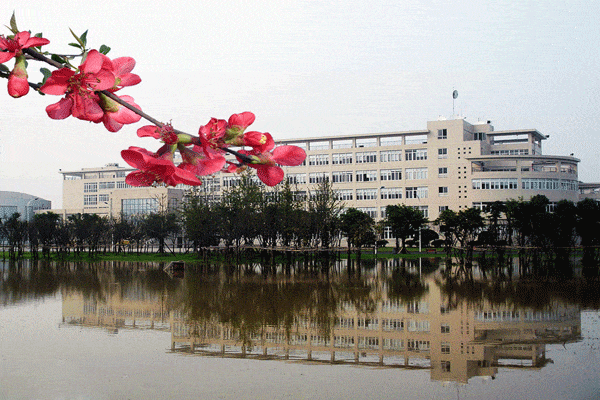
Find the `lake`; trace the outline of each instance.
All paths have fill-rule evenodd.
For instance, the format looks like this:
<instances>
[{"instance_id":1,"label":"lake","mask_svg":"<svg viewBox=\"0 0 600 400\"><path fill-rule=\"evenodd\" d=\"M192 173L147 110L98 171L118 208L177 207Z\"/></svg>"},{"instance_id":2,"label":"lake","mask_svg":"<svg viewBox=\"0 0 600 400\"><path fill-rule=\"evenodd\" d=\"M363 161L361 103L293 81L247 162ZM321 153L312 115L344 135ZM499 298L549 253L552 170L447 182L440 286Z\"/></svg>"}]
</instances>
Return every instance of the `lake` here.
<instances>
[{"instance_id":1,"label":"lake","mask_svg":"<svg viewBox=\"0 0 600 400\"><path fill-rule=\"evenodd\" d=\"M542 282L475 275L473 279L448 275L438 259L399 262L385 260L371 261L358 268L342 260L329 270L298 268L264 268L257 264L238 266L188 264L184 274L166 273L161 263L101 262L1 262L0 308L0 399L135 399L204 398L227 399L343 399L366 398L393 399L600 399L600 299L598 283L572 282Z\"/></svg>"}]
</instances>

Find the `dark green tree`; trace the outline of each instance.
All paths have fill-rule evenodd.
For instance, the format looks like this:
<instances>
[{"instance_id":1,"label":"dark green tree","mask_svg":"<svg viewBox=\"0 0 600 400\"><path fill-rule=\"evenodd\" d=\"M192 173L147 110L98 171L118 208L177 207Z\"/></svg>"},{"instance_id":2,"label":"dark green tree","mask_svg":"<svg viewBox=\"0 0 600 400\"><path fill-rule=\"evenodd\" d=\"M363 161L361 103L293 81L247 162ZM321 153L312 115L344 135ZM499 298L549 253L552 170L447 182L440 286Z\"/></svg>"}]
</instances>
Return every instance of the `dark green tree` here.
<instances>
[{"instance_id":1,"label":"dark green tree","mask_svg":"<svg viewBox=\"0 0 600 400\"><path fill-rule=\"evenodd\" d=\"M407 238L414 236L418 233L419 228L426 224L428 222L421 211L409 206L403 205L390 205L386 207L386 220L392 231L392 235L396 238L395 250L396 254L400 252L405 253L406 251L405 242ZM400 251L400 240L402 244L402 248Z\"/></svg>"}]
</instances>

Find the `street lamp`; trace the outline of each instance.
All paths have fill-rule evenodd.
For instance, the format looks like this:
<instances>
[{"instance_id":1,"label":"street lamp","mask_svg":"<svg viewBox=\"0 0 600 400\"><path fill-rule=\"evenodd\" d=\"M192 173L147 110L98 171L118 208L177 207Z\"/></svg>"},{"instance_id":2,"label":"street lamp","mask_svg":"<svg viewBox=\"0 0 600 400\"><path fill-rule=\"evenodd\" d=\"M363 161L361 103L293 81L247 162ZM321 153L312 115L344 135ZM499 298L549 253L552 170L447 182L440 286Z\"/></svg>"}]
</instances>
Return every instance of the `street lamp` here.
<instances>
[{"instance_id":1,"label":"street lamp","mask_svg":"<svg viewBox=\"0 0 600 400\"><path fill-rule=\"evenodd\" d=\"M40 200L41 199L36 197L29 200L26 205L26 220L29 222L31 219L33 212L32 206L29 205L34 201ZM31 206L31 210L30 212L30 208Z\"/></svg>"}]
</instances>

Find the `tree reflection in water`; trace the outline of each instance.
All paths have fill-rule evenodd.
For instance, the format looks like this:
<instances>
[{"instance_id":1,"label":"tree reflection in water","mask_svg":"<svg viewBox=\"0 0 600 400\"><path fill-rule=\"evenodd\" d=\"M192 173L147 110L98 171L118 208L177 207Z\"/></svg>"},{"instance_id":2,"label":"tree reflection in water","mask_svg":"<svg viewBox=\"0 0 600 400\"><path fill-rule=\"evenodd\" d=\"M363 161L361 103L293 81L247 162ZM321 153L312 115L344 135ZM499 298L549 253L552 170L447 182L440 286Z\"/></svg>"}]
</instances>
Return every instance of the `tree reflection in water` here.
<instances>
[{"instance_id":1,"label":"tree reflection in water","mask_svg":"<svg viewBox=\"0 0 600 400\"><path fill-rule=\"evenodd\" d=\"M326 353L328 362L338 362L345 358L355 362L394 367L430 367L433 379L466 382L473 376L495 376L498 367L508 360L527 360L532 367L546 366L545 344L570 342L581 339L580 307L600 309L597 282L578 279L551 282L528 279L484 279L481 274L450 274L439 259L386 259L366 265L340 262L335 267L318 269L272 266L265 270L259 265L188 265L183 279L173 279L163 272L163 264L122 262L80 263L21 262L3 264L0 294L4 305L61 292L63 297L63 318L65 323L121 329L147 327L171 330L172 350L212 354L245 355L260 348L262 356L290 358L290 354L303 354L303 360L316 359L319 352Z\"/></svg>"}]
</instances>

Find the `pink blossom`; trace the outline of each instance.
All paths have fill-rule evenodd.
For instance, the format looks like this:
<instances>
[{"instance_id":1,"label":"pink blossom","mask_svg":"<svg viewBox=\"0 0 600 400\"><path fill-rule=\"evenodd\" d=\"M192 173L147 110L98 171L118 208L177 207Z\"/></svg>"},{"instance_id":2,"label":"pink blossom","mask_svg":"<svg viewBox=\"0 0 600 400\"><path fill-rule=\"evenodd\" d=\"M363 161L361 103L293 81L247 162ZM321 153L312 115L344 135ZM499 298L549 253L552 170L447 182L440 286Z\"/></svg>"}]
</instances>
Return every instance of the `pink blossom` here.
<instances>
[{"instance_id":1,"label":"pink blossom","mask_svg":"<svg viewBox=\"0 0 600 400\"><path fill-rule=\"evenodd\" d=\"M130 124L138 122L141 118L141 116L124 106L104 96L101 96L102 100L102 106L104 113L102 121L107 130L111 132L117 132L126 124ZM130 96L125 95L123 96L117 96L123 101L139 109L139 107Z\"/></svg>"},{"instance_id":2,"label":"pink blossom","mask_svg":"<svg viewBox=\"0 0 600 400\"><path fill-rule=\"evenodd\" d=\"M296 166L302 164L306 157L305 151L297 146L280 146L275 148L272 152L265 152L259 153L255 151L240 151L240 153L245 154L252 157L253 161L249 166L257 170L257 175L262 182L269 186L275 186L283 180L284 172L277 164L287 166Z\"/></svg>"},{"instance_id":3,"label":"pink blossom","mask_svg":"<svg viewBox=\"0 0 600 400\"><path fill-rule=\"evenodd\" d=\"M192 173L174 165L172 159L173 155L169 148L170 146L164 145L157 153L153 153L145 149L133 146L128 149L121 152L122 158L130 165L138 170L131 173L126 177L126 182L133 186L149 186L155 183L164 183L167 185L175 186L178 184L183 184L196 186L201 184L201 181Z\"/></svg>"},{"instance_id":4,"label":"pink blossom","mask_svg":"<svg viewBox=\"0 0 600 400\"><path fill-rule=\"evenodd\" d=\"M5 50L4 52L0 52L0 63L3 63L17 56L22 55L22 50L26 48L42 46L51 42L47 39L38 37L31 37L29 32L23 31L18 33L12 38L5 38L4 36L0 36L0 50Z\"/></svg>"},{"instance_id":5,"label":"pink blossom","mask_svg":"<svg viewBox=\"0 0 600 400\"><path fill-rule=\"evenodd\" d=\"M113 87L115 83L115 76L111 70L113 65L107 57L95 50L91 50L77 72L67 68L63 68L53 71L51 75L40 89L43 94L60 95L67 95L57 103L47 106L46 110L51 119L64 119L70 115L83 120L98 122L103 118L104 112L99 104L99 98L95 91L107 90Z\"/></svg>"}]
</instances>

